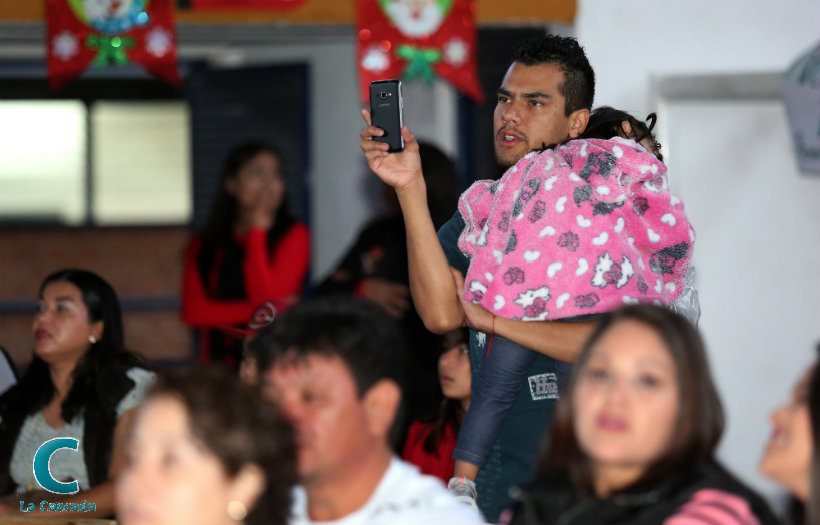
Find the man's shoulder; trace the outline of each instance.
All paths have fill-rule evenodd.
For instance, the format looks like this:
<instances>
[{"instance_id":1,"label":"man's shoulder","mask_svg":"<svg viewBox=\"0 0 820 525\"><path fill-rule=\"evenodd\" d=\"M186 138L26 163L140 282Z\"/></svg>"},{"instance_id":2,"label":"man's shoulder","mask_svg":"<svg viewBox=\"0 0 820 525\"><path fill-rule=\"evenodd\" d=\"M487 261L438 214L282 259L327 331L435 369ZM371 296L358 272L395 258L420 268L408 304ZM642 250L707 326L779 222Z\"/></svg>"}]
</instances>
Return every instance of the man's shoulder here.
<instances>
[{"instance_id":1,"label":"man's shoulder","mask_svg":"<svg viewBox=\"0 0 820 525\"><path fill-rule=\"evenodd\" d=\"M454 215L438 230L438 238L450 266L459 270L463 273L466 273L470 261L458 250L458 238L465 227L465 223L460 213L457 210Z\"/></svg>"},{"instance_id":2,"label":"man's shoulder","mask_svg":"<svg viewBox=\"0 0 820 525\"><path fill-rule=\"evenodd\" d=\"M374 523L408 524L439 523L478 524L485 523L479 513L467 505L455 499L438 478L420 473L416 467L395 457L382 482L373 497L373 506L370 515Z\"/></svg>"},{"instance_id":3,"label":"man's shoulder","mask_svg":"<svg viewBox=\"0 0 820 525\"><path fill-rule=\"evenodd\" d=\"M447 245L456 246L458 239L466 224L459 211L456 211L452 217L440 227L437 233L440 241L443 246Z\"/></svg>"},{"instance_id":4,"label":"man's shoulder","mask_svg":"<svg viewBox=\"0 0 820 525\"><path fill-rule=\"evenodd\" d=\"M466 504L455 499L438 478L421 474L415 466L394 457L378 486L366 504L358 510L332 523L336 525L421 525L440 523L471 525L484 523L481 515ZM303 488L297 486L292 493L293 499L292 513L290 525L314 525L307 517L307 497Z\"/></svg>"}]
</instances>

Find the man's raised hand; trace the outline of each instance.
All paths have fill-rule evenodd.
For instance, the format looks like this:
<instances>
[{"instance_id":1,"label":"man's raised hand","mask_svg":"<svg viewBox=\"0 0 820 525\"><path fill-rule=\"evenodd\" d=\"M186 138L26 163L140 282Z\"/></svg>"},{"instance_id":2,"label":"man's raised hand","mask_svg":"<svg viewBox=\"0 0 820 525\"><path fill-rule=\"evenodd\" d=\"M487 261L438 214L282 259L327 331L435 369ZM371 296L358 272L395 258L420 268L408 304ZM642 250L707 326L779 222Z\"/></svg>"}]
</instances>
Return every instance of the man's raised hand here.
<instances>
[{"instance_id":1,"label":"man's raised hand","mask_svg":"<svg viewBox=\"0 0 820 525\"><path fill-rule=\"evenodd\" d=\"M414 136L407 127L403 126L401 131L405 144L405 151L397 153L388 153L388 144L373 140L371 138L382 136L384 132L379 128L371 125L370 110L362 109L362 115L367 125L360 133L361 140L360 146L365 155L369 167L384 182L399 191L417 183L423 182L418 144Z\"/></svg>"}]
</instances>

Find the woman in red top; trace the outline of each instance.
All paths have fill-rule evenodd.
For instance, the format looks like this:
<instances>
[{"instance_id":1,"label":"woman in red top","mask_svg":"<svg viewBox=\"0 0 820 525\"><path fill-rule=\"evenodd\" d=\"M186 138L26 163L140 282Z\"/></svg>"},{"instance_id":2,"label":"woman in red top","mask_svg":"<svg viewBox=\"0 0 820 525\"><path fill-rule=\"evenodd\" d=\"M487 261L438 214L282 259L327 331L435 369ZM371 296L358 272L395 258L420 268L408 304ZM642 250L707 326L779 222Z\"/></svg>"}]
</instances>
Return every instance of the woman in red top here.
<instances>
[{"instance_id":1,"label":"woman in red top","mask_svg":"<svg viewBox=\"0 0 820 525\"><path fill-rule=\"evenodd\" d=\"M265 301L274 300L279 304L295 300L300 295L309 265L310 238L306 226L296 221L287 213L285 203L285 183L281 156L277 149L267 144L253 142L240 145L230 152L223 167L221 187L207 223L191 241L185 252L182 298L182 318L185 323L201 331L200 357L202 362L218 361L235 368L240 360L241 342L226 336L217 328L232 325L243 325L258 306Z\"/></svg>"},{"instance_id":2,"label":"woman in red top","mask_svg":"<svg viewBox=\"0 0 820 525\"><path fill-rule=\"evenodd\" d=\"M439 359L439 378L444 399L437 414L428 420L415 421L410 427L402 455L404 460L417 466L421 472L441 478L445 483L453 476L454 462L452 455L461 423L471 401L471 380L472 370L469 353L467 328L460 328L447 333L443 337L444 350Z\"/></svg>"}]
</instances>

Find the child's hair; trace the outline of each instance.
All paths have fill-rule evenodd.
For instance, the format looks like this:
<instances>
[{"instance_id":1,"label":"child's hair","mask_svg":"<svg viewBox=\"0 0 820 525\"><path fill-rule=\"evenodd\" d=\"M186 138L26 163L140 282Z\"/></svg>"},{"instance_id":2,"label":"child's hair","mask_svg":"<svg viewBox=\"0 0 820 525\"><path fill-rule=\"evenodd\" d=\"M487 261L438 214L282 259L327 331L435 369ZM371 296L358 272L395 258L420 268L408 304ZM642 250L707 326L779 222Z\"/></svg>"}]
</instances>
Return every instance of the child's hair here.
<instances>
[{"instance_id":1,"label":"child's hair","mask_svg":"<svg viewBox=\"0 0 820 525\"><path fill-rule=\"evenodd\" d=\"M643 123L626 112L607 106L601 106L592 111L586 128L579 138L586 139L609 139L616 136L633 139L637 143L648 137L653 143L655 151L651 152L660 160L664 161L660 152L661 146L652 132L657 120L657 116L654 112L649 114ZM633 136L627 137L623 127L625 121L630 123Z\"/></svg>"}]
</instances>

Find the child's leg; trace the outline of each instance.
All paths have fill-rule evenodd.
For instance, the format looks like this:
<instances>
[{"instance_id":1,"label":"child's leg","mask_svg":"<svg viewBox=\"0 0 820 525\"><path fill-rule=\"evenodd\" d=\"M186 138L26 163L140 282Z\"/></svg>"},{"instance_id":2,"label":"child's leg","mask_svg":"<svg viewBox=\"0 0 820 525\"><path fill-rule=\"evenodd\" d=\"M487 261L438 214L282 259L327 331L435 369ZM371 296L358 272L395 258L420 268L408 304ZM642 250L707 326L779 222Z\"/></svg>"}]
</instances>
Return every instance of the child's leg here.
<instances>
[{"instance_id":1,"label":"child's leg","mask_svg":"<svg viewBox=\"0 0 820 525\"><path fill-rule=\"evenodd\" d=\"M483 466L497 438L507 413L514 403L527 372L532 365L538 354L496 334L492 339L492 346L486 359L482 358L478 371L474 371L472 378L472 400L459 432L457 444L452 458L456 459L456 477L461 476L474 480L479 468Z\"/></svg>"},{"instance_id":2,"label":"child's leg","mask_svg":"<svg viewBox=\"0 0 820 525\"><path fill-rule=\"evenodd\" d=\"M463 477L475 481L478 474L479 468L478 466L463 460L455 460L455 467L453 477Z\"/></svg>"}]
</instances>

